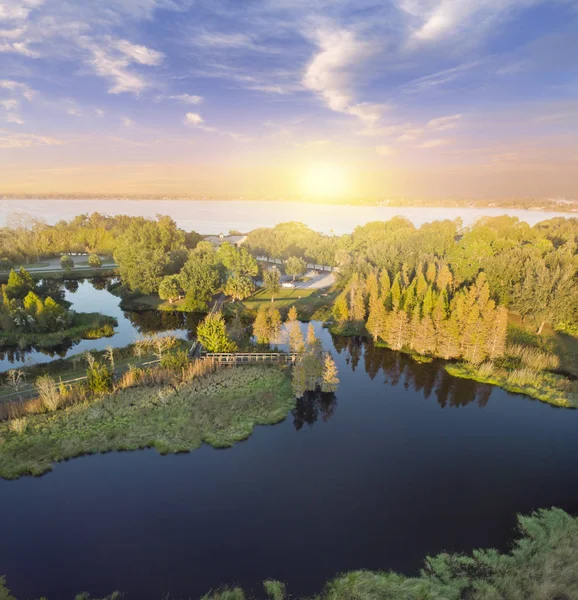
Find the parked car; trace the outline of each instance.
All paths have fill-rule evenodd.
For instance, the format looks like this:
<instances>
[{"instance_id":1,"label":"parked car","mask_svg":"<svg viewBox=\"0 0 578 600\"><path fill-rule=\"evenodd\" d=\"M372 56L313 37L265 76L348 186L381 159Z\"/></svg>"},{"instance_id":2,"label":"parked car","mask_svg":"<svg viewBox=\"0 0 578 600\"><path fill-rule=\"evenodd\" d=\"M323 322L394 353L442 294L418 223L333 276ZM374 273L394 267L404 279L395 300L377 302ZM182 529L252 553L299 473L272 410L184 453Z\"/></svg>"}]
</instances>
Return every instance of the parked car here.
<instances>
[{"instance_id":1,"label":"parked car","mask_svg":"<svg viewBox=\"0 0 578 600\"><path fill-rule=\"evenodd\" d=\"M295 284L292 282L284 282L283 284L282 282L282 287L285 288L295 288Z\"/></svg>"}]
</instances>

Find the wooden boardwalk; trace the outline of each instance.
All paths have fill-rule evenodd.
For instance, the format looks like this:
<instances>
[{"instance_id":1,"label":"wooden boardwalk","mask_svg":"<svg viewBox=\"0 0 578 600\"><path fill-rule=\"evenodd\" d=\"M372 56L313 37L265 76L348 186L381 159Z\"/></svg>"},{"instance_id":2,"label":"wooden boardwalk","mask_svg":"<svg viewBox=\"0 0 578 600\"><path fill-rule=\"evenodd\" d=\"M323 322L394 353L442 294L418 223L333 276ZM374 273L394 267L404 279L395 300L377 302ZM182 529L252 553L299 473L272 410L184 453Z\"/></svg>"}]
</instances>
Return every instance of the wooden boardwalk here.
<instances>
[{"instance_id":1,"label":"wooden boardwalk","mask_svg":"<svg viewBox=\"0 0 578 600\"><path fill-rule=\"evenodd\" d=\"M216 353L202 352L201 357L208 360L213 360L216 364L221 365L261 364L294 364L302 355L302 353L270 352L271 353L244 353L240 352L234 353Z\"/></svg>"}]
</instances>

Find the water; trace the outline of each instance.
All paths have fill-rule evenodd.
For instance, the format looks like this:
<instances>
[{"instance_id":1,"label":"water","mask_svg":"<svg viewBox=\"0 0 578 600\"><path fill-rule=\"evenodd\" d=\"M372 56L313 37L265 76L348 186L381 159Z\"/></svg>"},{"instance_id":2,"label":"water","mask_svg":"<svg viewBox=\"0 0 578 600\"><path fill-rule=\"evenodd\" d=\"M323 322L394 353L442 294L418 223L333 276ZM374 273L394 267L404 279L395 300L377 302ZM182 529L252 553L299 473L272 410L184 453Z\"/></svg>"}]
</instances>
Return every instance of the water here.
<instances>
[{"instance_id":1,"label":"water","mask_svg":"<svg viewBox=\"0 0 578 600\"><path fill-rule=\"evenodd\" d=\"M81 354L88 350L104 350L108 345L117 348L127 346L146 334L161 332L183 338L189 337L192 324L188 326L188 321L194 322L194 318L189 318L183 313L171 313L153 310L144 312L123 311L120 307L120 298L112 294L102 285L107 280L95 279L96 280L66 281L63 288L65 300L71 303L71 308L77 312L96 312L117 318L118 324L112 337L93 340L82 340L75 344L69 344L49 350L16 350L0 351L0 372L19 367L48 362L56 358L62 358Z\"/></svg>"},{"instance_id":2,"label":"water","mask_svg":"<svg viewBox=\"0 0 578 600\"><path fill-rule=\"evenodd\" d=\"M331 348L340 370L341 385L334 400L302 402L283 424L258 428L250 439L224 451L205 447L191 453L161 457L153 450L92 456L69 461L43 477L0 482L0 509L3 516L0 567L18 598L48 596L51 600L72 598L74 593L86 589L98 597L118 588L128 600L160 600L168 590L177 598L193 598L226 582L257 590L264 577L285 580L294 595L315 593L332 575L352 569L390 569L416 574L426 554L494 546L505 549L514 534L515 514L553 505L578 512L578 412L559 409L485 385L449 377L438 364L421 365L386 349L364 348L360 341L338 339L335 347L327 331L318 329L326 348Z\"/></svg>"},{"instance_id":3,"label":"water","mask_svg":"<svg viewBox=\"0 0 578 600\"><path fill-rule=\"evenodd\" d=\"M407 217L417 226L436 220L462 218L465 225L469 225L482 216L498 216L506 214L532 224L558 216L567 217L576 216L570 213L547 212L497 208L436 207L400 207L311 204L288 202L246 201L112 200L97 200L19 199L15 200L0 200L0 226L4 225L12 212L25 212L53 224L62 219L70 219L80 214L97 211L106 214L122 214L151 217L159 213L171 216L184 230L194 230L203 234L227 233L231 229L247 232L258 227L271 227L284 221L301 221L318 232L339 234L350 233L356 226L377 220L387 220L397 215Z\"/></svg>"}]
</instances>

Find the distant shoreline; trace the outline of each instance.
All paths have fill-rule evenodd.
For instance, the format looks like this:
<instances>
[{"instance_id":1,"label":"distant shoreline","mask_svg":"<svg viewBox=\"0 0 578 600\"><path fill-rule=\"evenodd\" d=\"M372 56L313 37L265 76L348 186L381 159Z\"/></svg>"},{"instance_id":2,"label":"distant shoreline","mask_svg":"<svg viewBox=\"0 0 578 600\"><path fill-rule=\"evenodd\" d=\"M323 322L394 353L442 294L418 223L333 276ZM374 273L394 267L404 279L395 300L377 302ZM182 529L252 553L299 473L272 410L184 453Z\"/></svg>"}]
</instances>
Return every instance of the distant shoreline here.
<instances>
[{"instance_id":1,"label":"distant shoreline","mask_svg":"<svg viewBox=\"0 0 578 600\"><path fill-rule=\"evenodd\" d=\"M578 200L554 199L534 199L526 198L496 200L492 199L453 199L437 200L415 199L359 200L331 201L303 199L269 198L216 198L157 195L132 195L128 196L120 195L36 195L32 194L12 195L0 195L0 201L42 200L53 201L69 201L80 202L90 200L107 201L134 201L157 202L161 201L200 202L250 202L310 204L333 206L355 206L405 208L419 207L428 208L473 208L510 209L525 210L537 212L551 212L578 213Z\"/></svg>"}]
</instances>

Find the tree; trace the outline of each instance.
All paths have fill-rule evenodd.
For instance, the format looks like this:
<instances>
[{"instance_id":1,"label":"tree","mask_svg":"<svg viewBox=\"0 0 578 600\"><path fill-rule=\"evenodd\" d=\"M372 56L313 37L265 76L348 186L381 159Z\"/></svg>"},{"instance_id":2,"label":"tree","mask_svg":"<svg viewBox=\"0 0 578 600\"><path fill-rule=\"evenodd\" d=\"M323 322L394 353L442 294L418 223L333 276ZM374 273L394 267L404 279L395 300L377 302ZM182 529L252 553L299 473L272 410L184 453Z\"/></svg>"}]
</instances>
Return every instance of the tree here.
<instances>
[{"instance_id":1,"label":"tree","mask_svg":"<svg viewBox=\"0 0 578 600\"><path fill-rule=\"evenodd\" d=\"M311 321L308 325L306 341L307 347L312 348L316 342L317 339L316 336L313 324Z\"/></svg>"},{"instance_id":2,"label":"tree","mask_svg":"<svg viewBox=\"0 0 578 600\"><path fill-rule=\"evenodd\" d=\"M87 371L87 376L88 386L91 391L96 394L104 394L110 392L112 389L112 374L104 363L99 361L94 361L89 367Z\"/></svg>"},{"instance_id":3,"label":"tree","mask_svg":"<svg viewBox=\"0 0 578 600\"><path fill-rule=\"evenodd\" d=\"M21 370L12 369L7 372L5 382L7 386L12 388L16 394L18 394L20 400L23 400L20 392L22 387L24 386L26 382L24 372Z\"/></svg>"},{"instance_id":4,"label":"tree","mask_svg":"<svg viewBox=\"0 0 578 600\"><path fill-rule=\"evenodd\" d=\"M203 321L197 326L197 336L198 340L207 351L212 352L232 352L236 350L237 346L229 337L227 333L225 321L221 312L215 312L207 315Z\"/></svg>"},{"instance_id":5,"label":"tree","mask_svg":"<svg viewBox=\"0 0 578 600\"><path fill-rule=\"evenodd\" d=\"M383 302L380 298L370 309L370 310L366 326L367 330L372 336L374 341L384 337L385 332L387 328L387 312Z\"/></svg>"},{"instance_id":6,"label":"tree","mask_svg":"<svg viewBox=\"0 0 578 600\"><path fill-rule=\"evenodd\" d=\"M321 391L327 393L335 393L339 384L338 371L336 364L329 353L325 355L321 385Z\"/></svg>"},{"instance_id":7,"label":"tree","mask_svg":"<svg viewBox=\"0 0 578 600\"><path fill-rule=\"evenodd\" d=\"M296 277L304 274L306 270L307 266L305 261L302 257L290 256L285 263L285 271L287 275L292 276L294 282Z\"/></svg>"},{"instance_id":8,"label":"tree","mask_svg":"<svg viewBox=\"0 0 578 600\"><path fill-rule=\"evenodd\" d=\"M68 255L64 254L66 255L61 256L60 261L61 268L62 268L68 271L68 270L72 270L74 267L74 262L72 258Z\"/></svg>"},{"instance_id":9,"label":"tree","mask_svg":"<svg viewBox=\"0 0 578 600\"><path fill-rule=\"evenodd\" d=\"M277 295L281 288L280 279L280 274L279 270L274 267L265 271L263 280L265 289L271 296L271 302L273 302L275 295Z\"/></svg>"},{"instance_id":10,"label":"tree","mask_svg":"<svg viewBox=\"0 0 578 600\"><path fill-rule=\"evenodd\" d=\"M35 284L29 272L22 268L18 272L12 269L9 274L8 281L4 289L6 296L12 299L18 299L22 300L27 294L35 289Z\"/></svg>"},{"instance_id":11,"label":"tree","mask_svg":"<svg viewBox=\"0 0 578 600\"><path fill-rule=\"evenodd\" d=\"M148 294L158 291L161 280L164 276L178 272L187 258L186 249L184 244L185 236L170 217L157 217L157 221L141 218L135 218L118 240L114 255L122 280L133 290Z\"/></svg>"},{"instance_id":12,"label":"tree","mask_svg":"<svg viewBox=\"0 0 578 600\"><path fill-rule=\"evenodd\" d=\"M170 304L179 299L184 295L184 292L181 285L181 279L179 275L173 274L164 277L160 283L158 293L160 298L164 300L168 300Z\"/></svg>"},{"instance_id":13,"label":"tree","mask_svg":"<svg viewBox=\"0 0 578 600\"><path fill-rule=\"evenodd\" d=\"M222 281L222 274L216 254L211 247L210 251L205 251L202 247L203 242L201 242L194 251L191 252L179 275L180 284L189 297L195 300L198 304L200 308L206 307L220 286Z\"/></svg>"},{"instance_id":14,"label":"tree","mask_svg":"<svg viewBox=\"0 0 578 600\"><path fill-rule=\"evenodd\" d=\"M258 265L255 259L246 249L238 247L225 241L220 247L217 253L218 258L222 263L229 273L237 277L253 277L257 275L258 271Z\"/></svg>"},{"instance_id":15,"label":"tree","mask_svg":"<svg viewBox=\"0 0 578 600\"><path fill-rule=\"evenodd\" d=\"M335 301L332 309L332 313L334 317L339 323L343 323L349 320L349 307L347 297L347 292L345 291L338 295Z\"/></svg>"},{"instance_id":16,"label":"tree","mask_svg":"<svg viewBox=\"0 0 578 600\"><path fill-rule=\"evenodd\" d=\"M88 258L88 265L93 268L100 268L102 265L102 261L100 257L96 254L90 254Z\"/></svg>"},{"instance_id":17,"label":"tree","mask_svg":"<svg viewBox=\"0 0 578 600\"><path fill-rule=\"evenodd\" d=\"M226 295L230 296L235 300L242 300L250 296L255 291L255 285L250 277L242 275L233 275L228 278L223 291Z\"/></svg>"}]
</instances>

